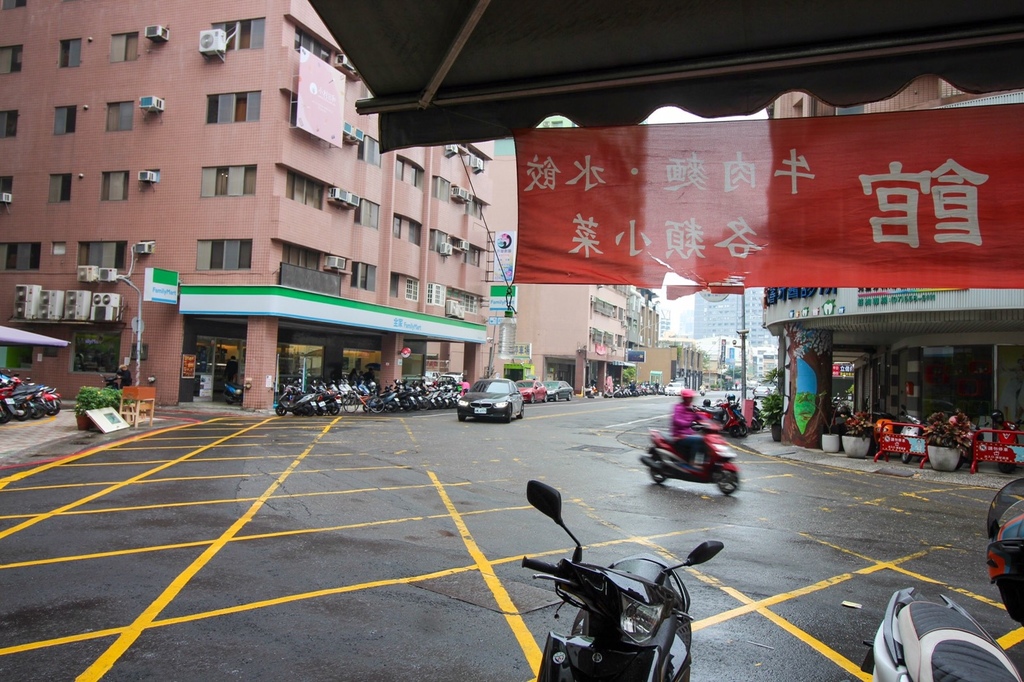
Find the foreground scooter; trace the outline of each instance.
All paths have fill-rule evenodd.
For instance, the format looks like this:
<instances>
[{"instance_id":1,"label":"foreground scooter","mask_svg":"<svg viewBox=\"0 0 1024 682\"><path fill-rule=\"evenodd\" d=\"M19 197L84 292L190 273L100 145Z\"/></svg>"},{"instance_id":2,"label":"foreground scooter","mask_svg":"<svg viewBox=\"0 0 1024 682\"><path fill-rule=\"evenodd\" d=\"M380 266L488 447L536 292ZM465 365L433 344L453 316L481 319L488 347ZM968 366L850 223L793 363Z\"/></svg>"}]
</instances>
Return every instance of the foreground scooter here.
<instances>
[{"instance_id":1,"label":"foreground scooter","mask_svg":"<svg viewBox=\"0 0 1024 682\"><path fill-rule=\"evenodd\" d=\"M688 613L691 598L675 570L683 567L703 563L714 557L724 547L720 541L706 541L693 550L684 563L672 565L653 555L636 555L618 561L607 568L582 562L582 546L561 519L561 493L546 484L531 479L527 486L527 501L565 530L576 544L571 560L562 559L556 565L524 557L522 567L539 572L534 578L554 581L556 594L567 603L579 608L569 635L549 633L536 682L583 680L647 681L651 682L688 680L690 671L691 619Z\"/></svg>"},{"instance_id":2,"label":"foreground scooter","mask_svg":"<svg viewBox=\"0 0 1024 682\"><path fill-rule=\"evenodd\" d=\"M725 439L720 436L716 426L698 423L692 427L702 435L693 437L698 441L691 456L687 458L678 453L673 439L658 430L651 430L648 454L640 458L641 462L648 467L652 479L659 484L670 478L699 483L711 483L717 485L723 494L730 495L739 488L739 471L734 461L736 454Z\"/></svg>"}]
</instances>

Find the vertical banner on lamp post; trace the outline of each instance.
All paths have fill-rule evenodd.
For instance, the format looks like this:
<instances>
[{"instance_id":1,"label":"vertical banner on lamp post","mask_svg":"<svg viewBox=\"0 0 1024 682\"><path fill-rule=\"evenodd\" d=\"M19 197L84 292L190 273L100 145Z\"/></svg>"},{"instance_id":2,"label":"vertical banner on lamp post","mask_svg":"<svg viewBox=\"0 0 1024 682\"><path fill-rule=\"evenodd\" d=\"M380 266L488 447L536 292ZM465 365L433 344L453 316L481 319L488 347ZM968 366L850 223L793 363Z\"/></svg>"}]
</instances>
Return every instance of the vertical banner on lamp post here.
<instances>
[{"instance_id":1,"label":"vertical banner on lamp post","mask_svg":"<svg viewBox=\"0 0 1024 682\"><path fill-rule=\"evenodd\" d=\"M156 268L145 268L145 284L143 292L143 300L162 303L178 304L179 272Z\"/></svg>"},{"instance_id":2,"label":"vertical banner on lamp post","mask_svg":"<svg viewBox=\"0 0 1024 682\"><path fill-rule=\"evenodd\" d=\"M500 231L495 234L494 241L494 268L493 281L510 283L514 280L515 270L516 240L516 233L507 231Z\"/></svg>"}]
</instances>

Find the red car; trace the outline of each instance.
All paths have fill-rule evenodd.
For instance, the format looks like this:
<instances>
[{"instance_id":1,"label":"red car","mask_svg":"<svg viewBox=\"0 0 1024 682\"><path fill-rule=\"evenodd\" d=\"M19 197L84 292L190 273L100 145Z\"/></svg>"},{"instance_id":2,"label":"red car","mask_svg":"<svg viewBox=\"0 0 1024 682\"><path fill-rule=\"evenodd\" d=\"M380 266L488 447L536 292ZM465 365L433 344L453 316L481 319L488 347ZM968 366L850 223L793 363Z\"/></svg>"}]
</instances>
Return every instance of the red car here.
<instances>
[{"instance_id":1,"label":"red car","mask_svg":"<svg viewBox=\"0 0 1024 682\"><path fill-rule=\"evenodd\" d=\"M535 380L521 380L516 382L516 385L525 402L533 403L542 402L546 402L547 398L547 390L542 382Z\"/></svg>"}]
</instances>

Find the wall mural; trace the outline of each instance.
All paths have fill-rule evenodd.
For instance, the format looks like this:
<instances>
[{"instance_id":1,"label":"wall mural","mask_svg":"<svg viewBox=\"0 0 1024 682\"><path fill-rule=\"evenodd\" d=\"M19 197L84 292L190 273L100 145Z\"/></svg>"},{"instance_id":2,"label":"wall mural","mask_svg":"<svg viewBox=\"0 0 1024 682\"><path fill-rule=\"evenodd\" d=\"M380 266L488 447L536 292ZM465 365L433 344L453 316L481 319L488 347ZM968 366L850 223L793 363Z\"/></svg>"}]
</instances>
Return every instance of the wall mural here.
<instances>
[{"instance_id":1,"label":"wall mural","mask_svg":"<svg viewBox=\"0 0 1024 682\"><path fill-rule=\"evenodd\" d=\"M806 328L799 321L785 325L786 359L786 392L787 404L783 424L783 441L801 447L820 448L820 436L826 426L829 413L828 407L832 388L832 331L826 329Z\"/></svg>"}]
</instances>

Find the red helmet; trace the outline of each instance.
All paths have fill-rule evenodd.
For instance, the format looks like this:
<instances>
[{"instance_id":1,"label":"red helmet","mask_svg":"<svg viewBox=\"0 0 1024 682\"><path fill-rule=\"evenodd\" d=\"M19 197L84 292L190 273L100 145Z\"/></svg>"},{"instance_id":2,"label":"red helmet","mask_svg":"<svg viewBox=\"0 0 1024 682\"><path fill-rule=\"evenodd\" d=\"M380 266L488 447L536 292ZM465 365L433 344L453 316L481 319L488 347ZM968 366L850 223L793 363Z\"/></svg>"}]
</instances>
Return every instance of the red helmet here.
<instances>
[{"instance_id":1,"label":"red helmet","mask_svg":"<svg viewBox=\"0 0 1024 682\"><path fill-rule=\"evenodd\" d=\"M690 389L683 389L680 394L683 401L688 403L692 402L696 395L696 392Z\"/></svg>"}]
</instances>

